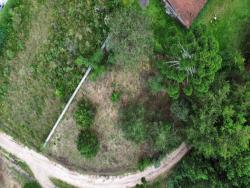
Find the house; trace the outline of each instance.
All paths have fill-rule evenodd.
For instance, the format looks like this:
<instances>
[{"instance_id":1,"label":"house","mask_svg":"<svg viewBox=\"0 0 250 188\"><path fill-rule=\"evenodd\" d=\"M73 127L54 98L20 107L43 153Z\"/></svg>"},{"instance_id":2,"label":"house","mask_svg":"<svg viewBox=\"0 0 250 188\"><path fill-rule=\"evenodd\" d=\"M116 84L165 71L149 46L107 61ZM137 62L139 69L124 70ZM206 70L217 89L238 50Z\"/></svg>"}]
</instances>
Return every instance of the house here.
<instances>
[{"instance_id":1,"label":"house","mask_svg":"<svg viewBox=\"0 0 250 188\"><path fill-rule=\"evenodd\" d=\"M206 4L207 0L163 0L163 1L165 4L166 9L166 13L178 19L185 27L189 28L194 20L198 15L201 10L204 6Z\"/></svg>"}]
</instances>

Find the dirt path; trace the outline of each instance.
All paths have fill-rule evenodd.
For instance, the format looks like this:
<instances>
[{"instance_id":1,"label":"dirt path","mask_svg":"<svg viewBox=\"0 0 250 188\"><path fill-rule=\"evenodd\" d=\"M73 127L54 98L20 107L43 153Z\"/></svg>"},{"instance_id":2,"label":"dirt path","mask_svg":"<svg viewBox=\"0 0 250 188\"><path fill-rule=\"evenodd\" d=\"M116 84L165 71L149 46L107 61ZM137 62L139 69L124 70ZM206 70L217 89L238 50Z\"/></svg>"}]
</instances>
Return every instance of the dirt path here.
<instances>
[{"instance_id":1,"label":"dirt path","mask_svg":"<svg viewBox=\"0 0 250 188\"><path fill-rule=\"evenodd\" d=\"M71 171L60 165L56 163L51 161L47 158L40 154L20 144L18 144L10 137L4 133L0 133L0 147L19 158L28 164L35 176L39 183L45 188L54 188L54 186L48 178L55 178L60 179L64 181L77 187L84 188L102 188L106 187L111 188L121 188L132 187L139 183L140 183L142 177L144 177L149 181L153 180L160 175L167 172L189 151L189 147L184 143L183 143L174 151L163 159L161 164L158 168L152 167L147 168L145 171L121 176L112 176L106 177L98 176L82 175L76 172Z\"/></svg>"}]
</instances>

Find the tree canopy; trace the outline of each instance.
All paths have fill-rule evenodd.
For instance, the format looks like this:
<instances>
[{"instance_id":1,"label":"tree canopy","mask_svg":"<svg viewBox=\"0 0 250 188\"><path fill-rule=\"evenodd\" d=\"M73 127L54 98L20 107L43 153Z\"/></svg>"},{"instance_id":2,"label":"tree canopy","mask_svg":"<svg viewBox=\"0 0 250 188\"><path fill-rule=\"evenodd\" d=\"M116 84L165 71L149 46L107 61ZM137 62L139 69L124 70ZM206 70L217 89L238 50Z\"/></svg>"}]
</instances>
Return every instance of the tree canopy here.
<instances>
[{"instance_id":1,"label":"tree canopy","mask_svg":"<svg viewBox=\"0 0 250 188\"><path fill-rule=\"evenodd\" d=\"M157 64L157 66L161 74L167 82L167 91L170 96L177 99L182 91L188 96L195 94L199 95L207 92L210 86L214 79L216 72L220 69L222 60L219 54L219 46L217 41L204 25L197 25L190 30L182 32L177 29L175 25L167 29L165 48L167 56L164 60L160 60Z\"/></svg>"}]
</instances>

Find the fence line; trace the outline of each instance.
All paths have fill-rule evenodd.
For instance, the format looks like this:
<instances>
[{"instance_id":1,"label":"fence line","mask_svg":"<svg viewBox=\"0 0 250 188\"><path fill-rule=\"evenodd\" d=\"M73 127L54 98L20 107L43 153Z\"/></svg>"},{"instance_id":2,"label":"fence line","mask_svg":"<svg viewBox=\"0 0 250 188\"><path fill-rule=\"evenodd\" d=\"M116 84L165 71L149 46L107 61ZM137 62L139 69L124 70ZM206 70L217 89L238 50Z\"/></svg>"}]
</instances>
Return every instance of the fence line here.
<instances>
[{"instance_id":1,"label":"fence line","mask_svg":"<svg viewBox=\"0 0 250 188\"><path fill-rule=\"evenodd\" d=\"M47 144L51 138L60 122L64 116L73 100L81 87L81 86L84 82L92 69L92 68L93 67L89 66L83 77L77 87L69 100L64 108L64 109L57 120L53 127L53 128L50 133L46 139L45 144L44 142L43 147L46 147Z\"/></svg>"}]
</instances>

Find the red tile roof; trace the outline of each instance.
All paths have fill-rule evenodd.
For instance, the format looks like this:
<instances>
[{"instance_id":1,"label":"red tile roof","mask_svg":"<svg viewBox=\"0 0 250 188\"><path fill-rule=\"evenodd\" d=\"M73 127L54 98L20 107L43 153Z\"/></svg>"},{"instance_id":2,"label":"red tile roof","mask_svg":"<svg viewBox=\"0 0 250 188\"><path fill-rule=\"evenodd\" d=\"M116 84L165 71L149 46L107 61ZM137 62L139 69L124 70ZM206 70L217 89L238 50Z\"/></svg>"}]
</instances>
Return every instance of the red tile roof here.
<instances>
[{"instance_id":1,"label":"red tile roof","mask_svg":"<svg viewBox=\"0 0 250 188\"><path fill-rule=\"evenodd\" d=\"M171 5L176 12L176 14L182 19L180 20L186 27L190 27L193 21L197 16L202 8L203 8L207 1L208 0L164 0L166 1Z\"/></svg>"}]
</instances>

